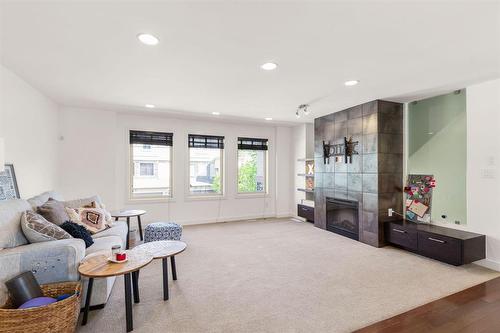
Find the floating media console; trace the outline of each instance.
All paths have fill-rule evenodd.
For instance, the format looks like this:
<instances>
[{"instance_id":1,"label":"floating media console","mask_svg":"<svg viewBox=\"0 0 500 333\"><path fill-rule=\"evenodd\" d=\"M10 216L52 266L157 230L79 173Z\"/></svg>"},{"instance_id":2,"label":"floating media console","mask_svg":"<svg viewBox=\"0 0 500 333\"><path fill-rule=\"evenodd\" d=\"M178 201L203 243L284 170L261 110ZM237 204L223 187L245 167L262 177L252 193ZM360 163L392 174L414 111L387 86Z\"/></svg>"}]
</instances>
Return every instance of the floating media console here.
<instances>
[{"instance_id":1,"label":"floating media console","mask_svg":"<svg viewBox=\"0 0 500 333\"><path fill-rule=\"evenodd\" d=\"M485 236L478 234L455 229L426 224L417 223L400 220L402 221L388 222L385 223L385 238L387 242L424 256L448 263L457 266L474 262L485 258Z\"/></svg>"}]
</instances>

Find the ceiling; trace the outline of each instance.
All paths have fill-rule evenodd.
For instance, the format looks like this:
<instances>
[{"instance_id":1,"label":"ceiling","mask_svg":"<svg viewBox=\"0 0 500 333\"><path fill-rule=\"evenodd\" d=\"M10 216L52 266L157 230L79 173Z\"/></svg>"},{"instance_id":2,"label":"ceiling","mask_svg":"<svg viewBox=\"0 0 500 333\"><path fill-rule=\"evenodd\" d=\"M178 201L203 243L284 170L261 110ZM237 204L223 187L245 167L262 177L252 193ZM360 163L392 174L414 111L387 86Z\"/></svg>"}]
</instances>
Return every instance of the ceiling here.
<instances>
[{"instance_id":1,"label":"ceiling","mask_svg":"<svg viewBox=\"0 0 500 333\"><path fill-rule=\"evenodd\" d=\"M271 116L277 122L310 121L316 117L377 98L404 101L464 87L469 84L500 77L500 7L498 2L434 2L428 1L366 2L237 2L233 1L205 2L81 2L76 1L54 2L31 2L2 2L0 40L2 63L61 105L144 112L152 112L143 106L149 103L157 105L155 112L209 115L213 112L221 112L220 118L252 118L259 121ZM151 33L160 39L158 46L144 46L135 37L141 32ZM310 103L312 114L295 120L295 109L301 103ZM262 71L259 66L269 60L279 65L276 71ZM347 87L342 83L353 78L361 81L357 86Z\"/></svg>"}]
</instances>

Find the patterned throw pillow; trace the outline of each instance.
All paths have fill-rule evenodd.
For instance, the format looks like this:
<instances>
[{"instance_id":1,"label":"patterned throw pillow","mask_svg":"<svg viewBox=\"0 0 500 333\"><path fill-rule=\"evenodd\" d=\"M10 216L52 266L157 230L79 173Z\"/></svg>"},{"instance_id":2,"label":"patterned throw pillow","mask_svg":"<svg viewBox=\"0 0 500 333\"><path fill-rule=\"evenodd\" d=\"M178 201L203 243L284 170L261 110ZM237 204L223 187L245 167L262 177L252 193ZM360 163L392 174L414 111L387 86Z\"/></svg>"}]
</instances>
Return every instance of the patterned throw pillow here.
<instances>
[{"instance_id":1,"label":"patterned throw pillow","mask_svg":"<svg viewBox=\"0 0 500 333\"><path fill-rule=\"evenodd\" d=\"M35 243L40 242L49 241L72 238L71 235L58 226L48 221L42 216L32 211L25 211L22 216L21 221L21 227L25 236L30 243Z\"/></svg>"},{"instance_id":2,"label":"patterned throw pillow","mask_svg":"<svg viewBox=\"0 0 500 333\"><path fill-rule=\"evenodd\" d=\"M112 226L112 221L106 221L106 210L99 208L90 208L86 207L78 208L70 208L66 207L66 211L68 214L72 222L79 224L87 228L90 232L94 234L104 230Z\"/></svg>"}]
</instances>

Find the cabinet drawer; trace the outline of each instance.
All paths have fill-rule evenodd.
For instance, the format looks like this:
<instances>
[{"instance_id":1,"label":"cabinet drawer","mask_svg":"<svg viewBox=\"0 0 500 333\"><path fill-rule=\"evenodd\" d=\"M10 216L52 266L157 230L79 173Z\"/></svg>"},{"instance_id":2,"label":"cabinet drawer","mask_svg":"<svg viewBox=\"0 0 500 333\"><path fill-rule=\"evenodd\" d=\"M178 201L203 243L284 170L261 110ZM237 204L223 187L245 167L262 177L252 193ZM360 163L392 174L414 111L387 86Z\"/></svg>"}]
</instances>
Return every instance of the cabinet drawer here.
<instances>
[{"instance_id":1,"label":"cabinet drawer","mask_svg":"<svg viewBox=\"0 0 500 333\"><path fill-rule=\"evenodd\" d=\"M418 247L418 235L416 229L406 228L402 227L396 224L388 223L386 225L386 230L385 234L386 236L386 240L391 243L401 246L407 249L416 251Z\"/></svg>"},{"instance_id":2,"label":"cabinet drawer","mask_svg":"<svg viewBox=\"0 0 500 333\"><path fill-rule=\"evenodd\" d=\"M454 265L461 265L462 249L462 245L461 240L441 235L420 231L418 235L418 253L422 255L448 263Z\"/></svg>"},{"instance_id":3,"label":"cabinet drawer","mask_svg":"<svg viewBox=\"0 0 500 333\"><path fill-rule=\"evenodd\" d=\"M309 221L313 222L314 220L314 208L309 206L299 204L297 207L297 215L304 218Z\"/></svg>"}]
</instances>

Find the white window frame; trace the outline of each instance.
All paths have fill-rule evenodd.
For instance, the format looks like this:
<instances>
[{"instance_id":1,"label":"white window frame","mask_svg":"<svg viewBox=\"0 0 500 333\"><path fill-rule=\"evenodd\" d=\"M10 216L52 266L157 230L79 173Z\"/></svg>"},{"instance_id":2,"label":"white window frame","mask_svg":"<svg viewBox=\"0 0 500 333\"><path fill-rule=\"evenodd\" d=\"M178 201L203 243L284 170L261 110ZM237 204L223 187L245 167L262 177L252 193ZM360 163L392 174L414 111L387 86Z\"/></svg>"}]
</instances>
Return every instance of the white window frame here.
<instances>
[{"instance_id":1,"label":"white window frame","mask_svg":"<svg viewBox=\"0 0 500 333\"><path fill-rule=\"evenodd\" d=\"M263 151L265 152L264 157L264 164L265 162L264 170L265 174L264 175L264 191L258 192L259 191L249 192L240 192L238 184L239 178L239 170L240 172L239 163L239 157L238 155L240 150L244 151L246 149L238 149L237 147L236 156L236 192L238 197L242 197L249 196L253 197L258 196L267 196L269 187L268 183L269 163L268 154L269 156L269 150L253 150L256 151Z\"/></svg>"},{"instance_id":2,"label":"white window frame","mask_svg":"<svg viewBox=\"0 0 500 333\"><path fill-rule=\"evenodd\" d=\"M191 151L192 147L189 147L186 156L186 197L185 195L186 200L196 200L225 199L225 149L216 149L220 151L220 163L221 169L220 173L221 181L221 193L212 193L208 192L204 193L192 193L190 186L190 175ZM215 148L200 148L202 149L213 149ZM193 148L196 149L201 149L199 148Z\"/></svg>"},{"instance_id":3,"label":"white window frame","mask_svg":"<svg viewBox=\"0 0 500 333\"><path fill-rule=\"evenodd\" d=\"M167 202L174 201L174 177L173 179L174 171L174 145L170 146L170 154L169 158L170 164L170 195L166 196L155 196L155 195L140 197L133 197L133 183L134 171L133 148L133 144L130 144L128 139L130 134L129 134L132 129L127 129L126 133L127 143L129 147L128 152L128 167L127 202L131 203L142 202L154 203L155 202ZM161 133L164 130L154 130ZM146 178L151 176L143 176ZM149 131L148 129L143 131Z\"/></svg>"}]
</instances>

